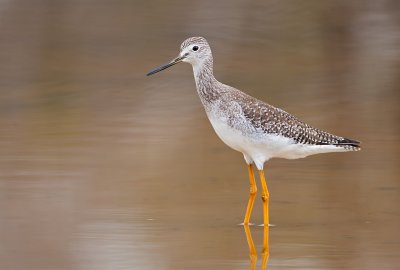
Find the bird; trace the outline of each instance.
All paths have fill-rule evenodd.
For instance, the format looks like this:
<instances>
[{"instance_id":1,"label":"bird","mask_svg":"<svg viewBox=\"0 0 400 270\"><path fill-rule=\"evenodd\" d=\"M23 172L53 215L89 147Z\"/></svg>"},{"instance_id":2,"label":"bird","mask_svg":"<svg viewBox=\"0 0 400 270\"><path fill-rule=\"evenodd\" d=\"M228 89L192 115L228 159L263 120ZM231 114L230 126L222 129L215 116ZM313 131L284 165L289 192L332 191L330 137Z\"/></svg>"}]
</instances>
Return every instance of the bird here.
<instances>
[{"instance_id":1,"label":"bird","mask_svg":"<svg viewBox=\"0 0 400 270\"><path fill-rule=\"evenodd\" d=\"M261 184L261 196L263 204L263 226L269 226L269 193L264 172L264 163L273 158L296 159L319 153L357 151L361 149L361 145L359 141L339 136L323 131L305 123L289 113L279 108L275 107L245 93L235 88L220 82L213 75L213 58L210 46L205 37L190 37L181 43L179 55L171 61L154 69L145 75L149 76L182 62L188 63L192 65L197 92L210 122L219 138L231 148L242 153L247 166L250 185L249 198L244 219L242 225L249 225L257 190L254 171L257 169Z\"/></svg>"}]
</instances>

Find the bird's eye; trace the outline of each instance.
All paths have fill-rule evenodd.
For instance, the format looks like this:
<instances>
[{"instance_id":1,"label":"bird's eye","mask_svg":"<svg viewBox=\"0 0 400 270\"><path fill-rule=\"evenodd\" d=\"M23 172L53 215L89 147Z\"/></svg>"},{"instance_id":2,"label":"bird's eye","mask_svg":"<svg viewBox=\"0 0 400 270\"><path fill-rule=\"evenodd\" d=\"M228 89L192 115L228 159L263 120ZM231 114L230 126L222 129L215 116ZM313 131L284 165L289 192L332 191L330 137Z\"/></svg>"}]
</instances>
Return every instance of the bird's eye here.
<instances>
[{"instance_id":1,"label":"bird's eye","mask_svg":"<svg viewBox=\"0 0 400 270\"><path fill-rule=\"evenodd\" d=\"M192 50L195 51L196 51L200 48L197 46L193 46Z\"/></svg>"}]
</instances>

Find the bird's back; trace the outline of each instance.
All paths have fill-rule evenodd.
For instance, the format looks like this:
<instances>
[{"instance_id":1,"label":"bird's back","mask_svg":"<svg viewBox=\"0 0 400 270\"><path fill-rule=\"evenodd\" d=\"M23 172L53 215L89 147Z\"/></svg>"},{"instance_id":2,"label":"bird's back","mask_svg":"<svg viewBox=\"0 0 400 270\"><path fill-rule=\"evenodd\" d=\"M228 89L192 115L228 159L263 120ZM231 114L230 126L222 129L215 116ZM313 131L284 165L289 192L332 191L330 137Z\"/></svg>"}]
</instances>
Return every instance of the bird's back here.
<instances>
[{"instance_id":1,"label":"bird's back","mask_svg":"<svg viewBox=\"0 0 400 270\"><path fill-rule=\"evenodd\" d=\"M298 118L283 110L275 107L235 89L234 97L241 106L244 115L256 129L261 129L268 134L273 134L293 139L297 143L311 145L332 145L345 148L349 150L360 147L360 142L335 135L326 132L311 126L298 119Z\"/></svg>"}]
</instances>

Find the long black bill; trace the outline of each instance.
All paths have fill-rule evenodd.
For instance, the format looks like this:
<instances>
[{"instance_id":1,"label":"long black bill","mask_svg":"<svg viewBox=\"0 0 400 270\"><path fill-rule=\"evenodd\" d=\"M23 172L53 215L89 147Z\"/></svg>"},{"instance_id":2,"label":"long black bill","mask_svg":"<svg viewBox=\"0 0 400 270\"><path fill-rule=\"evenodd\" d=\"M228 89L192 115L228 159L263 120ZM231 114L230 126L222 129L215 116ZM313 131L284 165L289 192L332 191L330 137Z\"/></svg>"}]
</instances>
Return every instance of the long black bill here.
<instances>
[{"instance_id":1,"label":"long black bill","mask_svg":"<svg viewBox=\"0 0 400 270\"><path fill-rule=\"evenodd\" d=\"M173 60L170 62L166 64L162 65L158 67L146 74L146 76L149 76L161 71L170 67L182 61L185 57L183 55L182 57L178 57Z\"/></svg>"}]
</instances>

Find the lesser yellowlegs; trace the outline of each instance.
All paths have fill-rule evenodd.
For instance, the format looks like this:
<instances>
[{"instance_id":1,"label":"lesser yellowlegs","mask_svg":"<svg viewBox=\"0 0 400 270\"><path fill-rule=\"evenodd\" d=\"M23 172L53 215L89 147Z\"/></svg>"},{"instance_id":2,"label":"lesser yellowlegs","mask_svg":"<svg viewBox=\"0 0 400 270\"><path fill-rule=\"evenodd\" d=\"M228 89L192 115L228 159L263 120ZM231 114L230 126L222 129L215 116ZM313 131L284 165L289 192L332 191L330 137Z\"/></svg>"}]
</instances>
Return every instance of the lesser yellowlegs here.
<instances>
[{"instance_id":1,"label":"lesser yellowlegs","mask_svg":"<svg viewBox=\"0 0 400 270\"><path fill-rule=\"evenodd\" d=\"M247 164L250 181L250 195L244 220L245 225L249 224L250 216L252 211L257 190L253 168L253 163L258 170L261 182L264 214L264 225L268 226L269 222L268 206L269 202L269 194L264 174L263 166L265 162L274 157L293 159L302 158L314 154L332 152L356 151L361 149L360 142L331 134L320 130L305 123L288 113L246 94L241 91L216 80L213 75L213 59L210 47L206 39L199 37L193 37L185 40L181 45L179 56L170 62L155 69L146 75L148 76L165 69L180 62L187 62L192 64L197 91L209 119L215 131L222 141L230 147L242 153Z\"/></svg>"}]
</instances>

